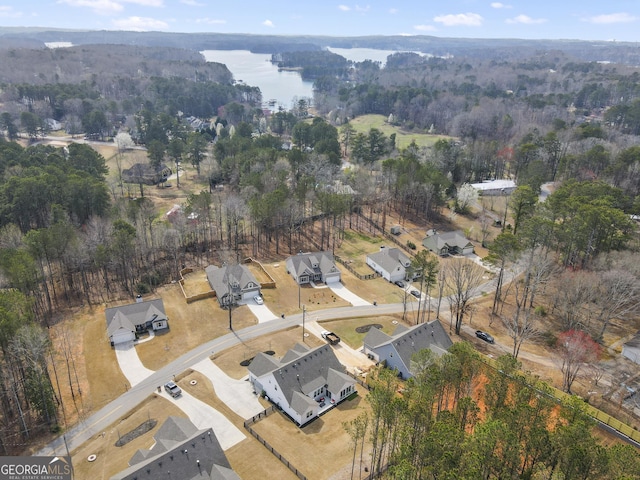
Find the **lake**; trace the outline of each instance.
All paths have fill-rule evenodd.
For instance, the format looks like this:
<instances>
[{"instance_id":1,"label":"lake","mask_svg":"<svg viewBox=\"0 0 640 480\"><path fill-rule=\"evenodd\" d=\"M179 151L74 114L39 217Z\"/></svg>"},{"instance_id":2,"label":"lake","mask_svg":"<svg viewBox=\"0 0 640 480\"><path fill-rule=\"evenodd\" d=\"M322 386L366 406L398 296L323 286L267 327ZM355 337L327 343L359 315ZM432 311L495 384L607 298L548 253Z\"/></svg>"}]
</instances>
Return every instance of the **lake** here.
<instances>
[{"instance_id":1,"label":"lake","mask_svg":"<svg viewBox=\"0 0 640 480\"><path fill-rule=\"evenodd\" d=\"M313 104L313 81L303 81L299 73L290 71L279 71L277 66L271 63L271 55L254 53L246 50L205 50L201 52L206 61L222 63L230 70L237 82L241 81L247 85L259 87L263 97L263 102L275 101L269 108L276 111L279 107L290 110L297 99L303 98L310 99L310 103ZM368 48L354 48L350 49L329 47L328 50L355 62L361 62L365 60L379 61L384 66L387 56L397 52L393 50L380 50Z\"/></svg>"},{"instance_id":2,"label":"lake","mask_svg":"<svg viewBox=\"0 0 640 480\"><path fill-rule=\"evenodd\" d=\"M237 82L241 81L247 85L259 87L262 93L264 103L275 99L275 105L269 105L269 109L276 110L280 106L287 110L291 109L294 98L304 98L313 99L313 82L303 80L298 72L286 71L279 71L277 66L271 63L271 54L258 54L243 50L206 50L201 52L207 61L222 63L230 70Z\"/></svg>"}]
</instances>

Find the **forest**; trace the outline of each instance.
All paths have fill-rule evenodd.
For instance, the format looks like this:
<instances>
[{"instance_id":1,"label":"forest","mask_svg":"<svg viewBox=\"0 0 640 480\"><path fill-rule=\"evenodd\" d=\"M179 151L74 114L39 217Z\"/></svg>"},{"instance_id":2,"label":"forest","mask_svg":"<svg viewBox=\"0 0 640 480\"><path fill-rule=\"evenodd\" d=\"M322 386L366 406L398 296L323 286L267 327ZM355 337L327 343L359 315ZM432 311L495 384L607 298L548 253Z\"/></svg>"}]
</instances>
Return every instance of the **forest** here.
<instances>
[{"instance_id":1,"label":"forest","mask_svg":"<svg viewBox=\"0 0 640 480\"><path fill-rule=\"evenodd\" d=\"M523 280L508 285L497 282L493 312L511 332L514 358L546 310L563 319L564 330L579 329L600 342L612 318L638 323L637 217L640 213L640 149L636 144L640 118L640 70L624 64L586 62L554 49L514 60L394 54L384 67L373 62L354 63L337 75L316 77L313 105L301 100L293 111L264 112L259 88L235 83L226 66L207 63L191 50L135 46L97 45L54 50L0 49L0 270L2 274L0 329L0 431L0 451L7 452L45 430L59 430L60 399L52 377L51 346L46 327L59 321L70 308L144 294L176 278L182 265L217 264L250 255L260 258L280 258L304 249L336 250L349 230L365 223L386 232L386 212L426 225L442 219L445 206L460 215L472 215L466 184L494 178L512 178L519 185L508 201L504 227L495 235L488 212L480 212L476 218L491 261L502 275L506 268L517 267ZM177 222L168 222L141 182L126 186L122 174L122 158L140 148L153 168L192 166L200 189L183 200L184 213ZM388 124L408 132L439 136L432 146L398 148L394 137L374 128L358 133L349 121L364 114L383 114ZM116 171L110 170L104 157L86 144L44 145L51 126L47 118L61 122L69 135L85 135L117 146ZM409 451L395 438L380 450L417 479L428 466L416 463L423 454ZM434 424L434 432L458 425L457 437L480 448L485 440L469 435L472 417L465 415ZM489 472L485 478L502 478L497 466L482 465L479 452L473 470ZM504 463L511 475L533 469L535 449L527 464ZM543 204L538 201L542 184L554 181L558 186ZM561 469L573 452L554 452L557 463L544 468ZM566 286L552 298L544 291L554 281ZM455 311L457 325L470 313L464 302ZM306 67L299 54L287 56L293 67ZM507 295L515 299L515 309L503 309ZM466 400L460 404L470 416L472 405ZM587 468L607 472L599 462ZM196 129L187 118L203 120ZM575 472L565 478L591 478ZM476 429L497 429L498 422ZM347 159L353 167L340 168ZM602 298L617 299L603 305Z\"/></svg>"}]
</instances>

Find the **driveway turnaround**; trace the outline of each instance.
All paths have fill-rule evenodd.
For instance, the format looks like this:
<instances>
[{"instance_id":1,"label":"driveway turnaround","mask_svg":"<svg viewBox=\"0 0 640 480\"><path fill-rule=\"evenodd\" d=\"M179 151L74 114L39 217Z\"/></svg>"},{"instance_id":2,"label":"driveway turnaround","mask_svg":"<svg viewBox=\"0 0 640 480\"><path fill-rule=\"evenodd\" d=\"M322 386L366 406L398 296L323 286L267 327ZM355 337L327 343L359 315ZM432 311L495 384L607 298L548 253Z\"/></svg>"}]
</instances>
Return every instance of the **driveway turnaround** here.
<instances>
[{"instance_id":1,"label":"driveway turnaround","mask_svg":"<svg viewBox=\"0 0 640 480\"><path fill-rule=\"evenodd\" d=\"M179 397L175 398L169 396L166 392L162 391L161 396L171 401L184 412L198 429L204 429L213 428L223 450L227 450L245 439L245 435L222 414L210 406L183 391Z\"/></svg>"},{"instance_id":2,"label":"driveway turnaround","mask_svg":"<svg viewBox=\"0 0 640 480\"><path fill-rule=\"evenodd\" d=\"M371 304L353 293L346 288L343 284L338 282L330 283L329 282L328 286L334 293L354 306L367 306Z\"/></svg>"},{"instance_id":3,"label":"driveway turnaround","mask_svg":"<svg viewBox=\"0 0 640 480\"><path fill-rule=\"evenodd\" d=\"M248 300L247 305L254 316L258 319L258 323L262 323L277 319L276 315L273 314L266 305L257 305L254 300Z\"/></svg>"},{"instance_id":4,"label":"driveway turnaround","mask_svg":"<svg viewBox=\"0 0 640 480\"><path fill-rule=\"evenodd\" d=\"M215 392L219 399L227 405L234 412L244 419L250 418L264 410L252 388L250 382L243 380L237 380L232 378L227 375L216 365L209 358L205 358L191 367L207 377L212 382Z\"/></svg>"},{"instance_id":5,"label":"driveway turnaround","mask_svg":"<svg viewBox=\"0 0 640 480\"><path fill-rule=\"evenodd\" d=\"M334 353L339 360L350 372L355 373L359 371L365 370L374 365L375 363L366 356L365 354L354 349L342 342L341 342L333 347ZM322 338L321 332L326 329L314 321L306 323L306 329L311 333L315 335L319 338Z\"/></svg>"},{"instance_id":6,"label":"driveway turnaround","mask_svg":"<svg viewBox=\"0 0 640 480\"><path fill-rule=\"evenodd\" d=\"M132 340L124 343L116 344L114 348L120 369L131 385L133 387L154 373L154 371L148 369L143 365L138 356Z\"/></svg>"}]
</instances>

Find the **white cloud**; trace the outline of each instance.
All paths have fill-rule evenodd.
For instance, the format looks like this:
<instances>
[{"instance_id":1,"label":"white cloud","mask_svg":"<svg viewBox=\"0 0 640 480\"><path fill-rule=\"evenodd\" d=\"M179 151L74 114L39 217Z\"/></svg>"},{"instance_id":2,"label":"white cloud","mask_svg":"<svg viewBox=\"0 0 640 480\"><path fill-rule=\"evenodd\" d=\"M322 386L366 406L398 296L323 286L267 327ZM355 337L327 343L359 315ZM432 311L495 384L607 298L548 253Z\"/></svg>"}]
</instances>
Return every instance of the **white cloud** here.
<instances>
[{"instance_id":1,"label":"white cloud","mask_svg":"<svg viewBox=\"0 0 640 480\"><path fill-rule=\"evenodd\" d=\"M355 11L362 12L366 12L370 10L370 6L368 5L363 7L358 5L355 6Z\"/></svg>"},{"instance_id":2,"label":"white cloud","mask_svg":"<svg viewBox=\"0 0 640 480\"><path fill-rule=\"evenodd\" d=\"M498 9L508 9L512 8L512 6L507 4L504 4L500 2L493 2L489 5L493 8Z\"/></svg>"},{"instance_id":3,"label":"white cloud","mask_svg":"<svg viewBox=\"0 0 640 480\"><path fill-rule=\"evenodd\" d=\"M163 21L151 18L145 17L131 16L133 17L124 18L113 21L113 25L119 30L140 31L161 30L167 29L169 25Z\"/></svg>"},{"instance_id":4,"label":"white cloud","mask_svg":"<svg viewBox=\"0 0 640 480\"><path fill-rule=\"evenodd\" d=\"M267 19L263 23L262 21L262 25L272 28L275 27L275 26L272 21Z\"/></svg>"},{"instance_id":5,"label":"white cloud","mask_svg":"<svg viewBox=\"0 0 640 480\"><path fill-rule=\"evenodd\" d=\"M196 23L209 24L213 25L218 24L226 24L226 20L220 19L214 19L207 17L203 17L205 18L200 18L196 20Z\"/></svg>"},{"instance_id":6,"label":"white cloud","mask_svg":"<svg viewBox=\"0 0 640 480\"><path fill-rule=\"evenodd\" d=\"M122 4L111 0L59 0L58 4L66 4L73 7L82 7L91 8L95 12L99 14L110 14L119 12L123 10Z\"/></svg>"},{"instance_id":7,"label":"white cloud","mask_svg":"<svg viewBox=\"0 0 640 480\"><path fill-rule=\"evenodd\" d=\"M445 26L481 26L483 21L483 17L478 14L474 13L464 13L460 14L450 14L438 16L434 17L434 22L441 23Z\"/></svg>"},{"instance_id":8,"label":"white cloud","mask_svg":"<svg viewBox=\"0 0 640 480\"><path fill-rule=\"evenodd\" d=\"M625 12L626 13L621 12L621 13L606 14L590 17L582 20L592 23L597 24L604 24L627 23L637 21L639 17L637 17Z\"/></svg>"},{"instance_id":9,"label":"white cloud","mask_svg":"<svg viewBox=\"0 0 640 480\"><path fill-rule=\"evenodd\" d=\"M526 15L518 15L518 16L506 20L506 23L511 24L528 24L528 25L545 23L548 20L543 18L535 19L530 17Z\"/></svg>"},{"instance_id":10,"label":"white cloud","mask_svg":"<svg viewBox=\"0 0 640 480\"><path fill-rule=\"evenodd\" d=\"M190 6L194 6L199 7L206 6L206 4L198 2L199 1L193 0L180 0L180 2L186 5Z\"/></svg>"},{"instance_id":11,"label":"white cloud","mask_svg":"<svg viewBox=\"0 0 640 480\"><path fill-rule=\"evenodd\" d=\"M22 16L22 12L15 11L14 12L13 7L10 6L0 5L0 18L17 18Z\"/></svg>"},{"instance_id":12,"label":"white cloud","mask_svg":"<svg viewBox=\"0 0 640 480\"><path fill-rule=\"evenodd\" d=\"M339 5L338 8L339 10L344 11L349 11L352 9L349 6L345 5Z\"/></svg>"},{"instance_id":13,"label":"white cloud","mask_svg":"<svg viewBox=\"0 0 640 480\"><path fill-rule=\"evenodd\" d=\"M157 7L163 7L163 0L120 0L126 2L140 5L144 6Z\"/></svg>"},{"instance_id":14,"label":"white cloud","mask_svg":"<svg viewBox=\"0 0 640 480\"><path fill-rule=\"evenodd\" d=\"M396 14L398 13L398 9L394 8L390 8L388 12L391 14Z\"/></svg>"},{"instance_id":15,"label":"white cloud","mask_svg":"<svg viewBox=\"0 0 640 480\"><path fill-rule=\"evenodd\" d=\"M417 25L413 26L414 29L420 31L425 31L432 32L437 30L436 27L435 27L431 25Z\"/></svg>"}]
</instances>

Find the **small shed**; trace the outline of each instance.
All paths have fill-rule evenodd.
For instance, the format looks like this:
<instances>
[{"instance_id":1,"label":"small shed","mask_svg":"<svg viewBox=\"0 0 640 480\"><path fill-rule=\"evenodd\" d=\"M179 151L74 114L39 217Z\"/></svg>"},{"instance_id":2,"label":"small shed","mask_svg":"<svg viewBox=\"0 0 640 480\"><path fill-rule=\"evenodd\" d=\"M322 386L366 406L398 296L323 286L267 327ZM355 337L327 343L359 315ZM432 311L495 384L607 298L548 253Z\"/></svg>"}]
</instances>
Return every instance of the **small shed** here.
<instances>
[{"instance_id":1,"label":"small shed","mask_svg":"<svg viewBox=\"0 0 640 480\"><path fill-rule=\"evenodd\" d=\"M400 235L401 233L401 227L398 225L394 225L396 226L392 226L390 230L390 233L394 235Z\"/></svg>"}]
</instances>

